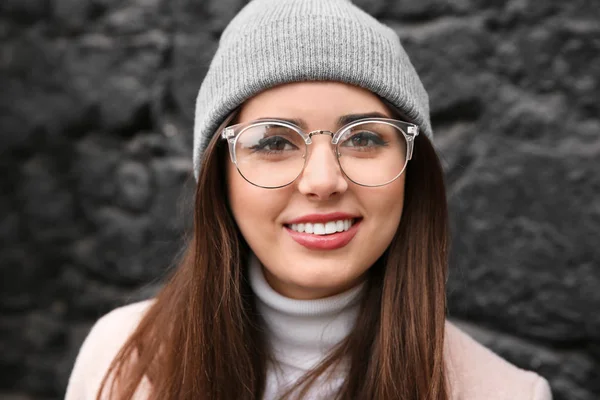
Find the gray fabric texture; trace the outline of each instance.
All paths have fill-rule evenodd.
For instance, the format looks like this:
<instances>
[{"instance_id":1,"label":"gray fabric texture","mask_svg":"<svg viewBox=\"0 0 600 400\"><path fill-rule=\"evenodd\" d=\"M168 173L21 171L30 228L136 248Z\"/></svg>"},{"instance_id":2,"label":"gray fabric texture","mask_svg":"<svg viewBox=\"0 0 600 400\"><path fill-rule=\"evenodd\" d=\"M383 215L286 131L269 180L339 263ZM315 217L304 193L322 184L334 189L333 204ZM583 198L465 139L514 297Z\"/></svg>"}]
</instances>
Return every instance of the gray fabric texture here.
<instances>
[{"instance_id":1,"label":"gray fabric texture","mask_svg":"<svg viewBox=\"0 0 600 400\"><path fill-rule=\"evenodd\" d=\"M347 0L252 0L237 14L224 31L220 39L218 48L199 91L196 104L194 131L194 172L197 179L204 150L218 127L228 115L246 100L267 89L285 83L301 81L335 81L348 83L365 88L384 98L401 111L428 137L432 137L428 96L396 33Z\"/></svg>"}]
</instances>

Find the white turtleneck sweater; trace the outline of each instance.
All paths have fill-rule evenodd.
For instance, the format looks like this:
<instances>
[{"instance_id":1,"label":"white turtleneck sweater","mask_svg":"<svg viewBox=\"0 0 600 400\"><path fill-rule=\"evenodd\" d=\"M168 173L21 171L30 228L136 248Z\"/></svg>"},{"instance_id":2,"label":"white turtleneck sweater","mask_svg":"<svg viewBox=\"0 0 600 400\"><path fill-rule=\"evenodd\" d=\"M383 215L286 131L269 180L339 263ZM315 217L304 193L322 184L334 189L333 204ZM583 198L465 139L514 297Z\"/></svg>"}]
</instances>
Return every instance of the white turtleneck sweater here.
<instances>
[{"instance_id":1,"label":"white turtleneck sweater","mask_svg":"<svg viewBox=\"0 0 600 400\"><path fill-rule=\"evenodd\" d=\"M255 258L250 264L250 284L257 297L257 306L265 321L267 334L277 365L271 365L268 371L264 400L278 399L283 392L309 370L313 368L339 343L346 337L354 325L357 316L360 297L364 284L359 285L345 292L331 297L314 300L297 300L285 297L273 290L266 280L260 263ZM342 368L338 368L331 378L320 382L309 394L309 399L332 399L332 393L338 390L343 378Z\"/></svg>"}]
</instances>

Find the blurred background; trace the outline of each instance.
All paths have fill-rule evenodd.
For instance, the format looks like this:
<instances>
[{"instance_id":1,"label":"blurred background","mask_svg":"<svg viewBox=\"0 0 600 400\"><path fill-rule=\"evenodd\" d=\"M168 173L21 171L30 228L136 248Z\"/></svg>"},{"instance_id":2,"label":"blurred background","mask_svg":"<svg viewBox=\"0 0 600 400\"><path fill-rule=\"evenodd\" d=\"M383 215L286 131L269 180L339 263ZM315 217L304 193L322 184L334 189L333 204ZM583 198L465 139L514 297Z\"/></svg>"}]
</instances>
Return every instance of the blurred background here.
<instances>
[{"instance_id":1,"label":"blurred background","mask_svg":"<svg viewBox=\"0 0 600 400\"><path fill-rule=\"evenodd\" d=\"M192 120L196 93L215 50L220 32L246 1L240 0L0 0L0 385L0 399L62 399L75 356L93 321L114 307L154 295L180 245L190 218ZM358 5L397 30L430 95L435 142L446 169L453 233L453 250L448 293L450 317L488 347L519 366L539 372L549 380L557 399L600 399L600 65L600 0L355 0Z\"/></svg>"}]
</instances>

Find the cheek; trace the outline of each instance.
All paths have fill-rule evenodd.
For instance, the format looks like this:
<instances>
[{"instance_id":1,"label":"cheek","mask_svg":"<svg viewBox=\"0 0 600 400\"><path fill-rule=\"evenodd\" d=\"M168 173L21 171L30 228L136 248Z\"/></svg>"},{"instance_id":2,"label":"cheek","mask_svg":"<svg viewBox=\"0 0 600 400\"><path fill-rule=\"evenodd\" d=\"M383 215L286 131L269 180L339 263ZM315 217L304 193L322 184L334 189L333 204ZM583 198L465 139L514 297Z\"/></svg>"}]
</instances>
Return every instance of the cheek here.
<instances>
[{"instance_id":1,"label":"cheek","mask_svg":"<svg viewBox=\"0 0 600 400\"><path fill-rule=\"evenodd\" d=\"M390 236L390 240L393 235L396 231L401 219L404 203L404 197L405 179L402 177L396 181L389 185L373 190L373 188L364 192L364 197L365 201L368 205L368 213L386 236Z\"/></svg>"},{"instance_id":2,"label":"cheek","mask_svg":"<svg viewBox=\"0 0 600 400\"><path fill-rule=\"evenodd\" d=\"M280 192L280 190L271 190L260 188L250 184L241 177L232 163L227 169L227 182L229 202L234 218L244 237L249 244L256 240L267 239L277 222L277 218L287 203Z\"/></svg>"}]
</instances>

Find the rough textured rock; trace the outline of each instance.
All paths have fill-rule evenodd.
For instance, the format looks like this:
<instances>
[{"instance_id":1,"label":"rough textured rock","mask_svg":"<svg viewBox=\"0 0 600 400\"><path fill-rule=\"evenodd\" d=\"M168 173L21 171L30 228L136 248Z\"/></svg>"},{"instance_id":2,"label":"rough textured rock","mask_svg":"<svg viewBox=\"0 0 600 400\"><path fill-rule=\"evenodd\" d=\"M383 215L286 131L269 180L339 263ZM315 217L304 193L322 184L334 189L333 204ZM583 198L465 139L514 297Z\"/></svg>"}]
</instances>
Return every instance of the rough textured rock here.
<instances>
[{"instance_id":1,"label":"rough textured rock","mask_svg":"<svg viewBox=\"0 0 600 400\"><path fill-rule=\"evenodd\" d=\"M191 135L196 93L215 51L220 33L246 0L1 0L0 5L0 267L0 397L10 399L61 399L77 351L95 318L119 305L152 296L181 245L181 235L191 222L189 203L194 184L191 174ZM557 399L590 400L600 398L600 268L600 174L600 24L600 2L592 0L557 1L510 0L503 2L476 0L355 0L357 4L397 30L430 95L435 141L446 168L453 234L452 266L448 287L450 315L480 341L519 366L535 370L549 379Z\"/></svg>"}]
</instances>

